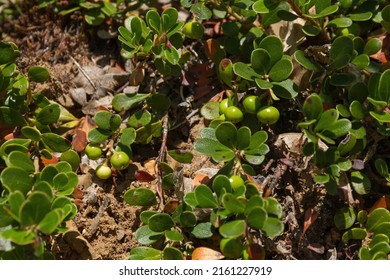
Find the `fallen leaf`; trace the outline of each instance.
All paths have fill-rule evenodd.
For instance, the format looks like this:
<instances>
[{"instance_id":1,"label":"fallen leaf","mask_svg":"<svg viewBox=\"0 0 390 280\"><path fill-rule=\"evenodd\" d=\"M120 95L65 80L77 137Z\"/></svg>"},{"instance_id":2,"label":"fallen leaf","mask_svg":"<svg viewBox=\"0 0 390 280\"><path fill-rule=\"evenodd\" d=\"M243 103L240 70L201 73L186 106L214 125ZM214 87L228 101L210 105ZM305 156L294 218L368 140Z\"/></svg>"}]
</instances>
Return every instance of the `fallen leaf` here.
<instances>
[{"instance_id":1,"label":"fallen leaf","mask_svg":"<svg viewBox=\"0 0 390 280\"><path fill-rule=\"evenodd\" d=\"M220 48L220 44L219 44L218 40L214 39L208 39L206 42L205 46L204 44L204 49L207 56L214 62L215 62L217 53Z\"/></svg>"},{"instance_id":2,"label":"fallen leaf","mask_svg":"<svg viewBox=\"0 0 390 280\"><path fill-rule=\"evenodd\" d=\"M147 172L142 170L136 170L134 176L138 181L143 182L150 182L156 179L155 178L155 177Z\"/></svg>"},{"instance_id":3,"label":"fallen leaf","mask_svg":"<svg viewBox=\"0 0 390 280\"><path fill-rule=\"evenodd\" d=\"M249 257L250 260L264 260L265 258L265 251L263 247L261 245L257 244L250 244L247 250Z\"/></svg>"},{"instance_id":4,"label":"fallen leaf","mask_svg":"<svg viewBox=\"0 0 390 280\"><path fill-rule=\"evenodd\" d=\"M221 252L205 247L199 247L195 249L192 254L192 260L220 260L225 258L225 257Z\"/></svg>"},{"instance_id":5,"label":"fallen leaf","mask_svg":"<svg viewBox=\"0 0 390 280\"><path fill-rule=\"evenodd\" d=\"M51 159L46 158L42 156L41 158L41 162L42 162L44 166L47 166L51 164L55 164L58 163L58 159L57 157L53 155Z\"/></svg>"},{"instance_id":6,"label":"fallen leaf","mask_svg":"<svg viewBox=\"0 0 390 280\"><path fill-rule=\"evenodd\" d=\"M317 218L318 217L318 213L312 208L310 208L305 211L304 225L303 230L303 234L305 234L308 229L314 222Z\"/></svg>"},{"instance_id":7,"label":"fallen leaf","mask_svg":"<svg viewBox=\"0 0 390 280\"><path fill-rule=\"evenodd\" d=\"M318 254L322 254L321 255L325 253L325 247L323 245L316 243L312 243L307 246L307 248L314 252Z\"/></svg>"},{"instance_id":8,"label":"fallen leaf","mask_svg":"<svg viewBox=\"0 0 390 280\"><path fill-rule=\"evenodd\" d=\"M385 195L383 196L377 200L371 208L369 212L371 213L374 210L378 208L385 208L389 210L390 210L390 195Z\"/></svg>"},{"instance_id":9,"label":"fallen leaf","mask_svg":"<svg viewBox=\"0 0 390 280\"><path fill-rule=\"evenodd\" d=\"M193 180L193 184L195 187L201 184L209 185L208 184L210 183L210 179L208 175L203 173L200 173L196 174Z\"/></svg>"},{"instance_id":10,"label":"fallen leaf","mask_svg":"<svg viewBox=\"0 0 390 280\"><path fill-rule=\"evenodd\" d=\"M179 205L179 201L176 199L172 199L170 200L165 204L164 208L164 212L172 214L176 209Z\"/></svg>"},{"instance_id":11,"label":"fallen leaf","mask_svg":"<svg viewBox=\"0 0 390 280\"><path fill-rule=\"evenodd\" d=\"M80 152L84 151L85 148L88 142L88 141L87 137L90 130L96 127L97 127L90 116L86 115L81 127L76 128L74 132L74 136L72 140L72 147L75 151Z\"/></svg>"}]
</instances>

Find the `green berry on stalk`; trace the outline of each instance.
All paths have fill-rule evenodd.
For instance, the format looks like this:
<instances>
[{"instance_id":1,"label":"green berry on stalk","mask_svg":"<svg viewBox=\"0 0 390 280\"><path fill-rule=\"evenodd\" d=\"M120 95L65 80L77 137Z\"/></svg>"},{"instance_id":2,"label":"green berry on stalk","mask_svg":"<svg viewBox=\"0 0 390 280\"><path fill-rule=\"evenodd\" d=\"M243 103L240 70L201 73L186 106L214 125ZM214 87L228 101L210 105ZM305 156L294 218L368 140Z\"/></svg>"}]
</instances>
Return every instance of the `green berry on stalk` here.
<instances>
[{"instance_id":1,"label":"green berry on stalk","mask_svg":"<svg viewBox=\"0 0 390 280\"><path fill-rule=\"evenodd\" d=\"M226 120L230 121L234 123L240 122L243 118L243 114L242 111L238 108L234 106L231 106L227 108L225 114Z\"/></svg>"},{"instance_id":2,"label":"green berry on stalk","mask_svg":"<svg viewBox=\"0 0 390 280\"><path fill-rule=\"evenodd\" d=\"M231 186L234 191L240 187L241 186L245 185L245 182L244 181L240 176L236 175L231 175L229 179Z\"/></svg>"},{"instance_id":3,"label":"green berry on stalk","mask_svg":"<svg viewBox=\"0 0 390 280\"><path fill-rule=\"evenodd\" d=\"M190 21L192 22L188 22L184 25L182 30L184 35L189 38L192 39L199 39L203 36L204 32L204 27L201 23L194 21Z\"/></svg>"},{"instance_id":4,"label":"green berry on stalk","mask_svg":"<svg viewBox=\"0 0 390 280\"><path fill-rule=\"evenodd\" d=\"M96 176L101 179L105 179L103 180L110 178L112 173L111 168L105 164L100 164L102 165L97 166L96 171Z\"/></svg>"},{"instance_id":5,"label":"green berry on stalk","mask_svg":"<svg viewBox=\"0 0 390 280\"><path fill-rule=\"evenodd\" d=\"M250 96L245 97L242 103L245 110L247 112L251 114L256 114L260 107L260 102L258 97L253 95L248 95Z\"/></svg>"},{"instance_id":6,"label":"green berry on stalk","mask_svg":"<svg viewBox=\"0 0 390 280\"><path fill-rule=\"evenodd\" d=\"M116 151L118 152L114 152L114 153L110 158L110 162L113 167L117 170L122 170L128 167L130 160L129 156L124 152L122 151Z\"/></svg>"},{"instance_id":7,"label":"green berry on stalk","mask_svg":"<svg viewBox=\"0 0 390 280\"><path fill-rule=\"evenodd\" d=\"M96 160L100 158L102 154L102 150L99 146L92 144L88 144L85 149L85 153L90 160Z\"/></svg>"},{"instance_id":8,"label":"green berry on stalk","mask_svg":"<svg viewBox=\"0 0 390 280\"><path fill-rule=\"evenodd\" d=\"M219 111L221 115L226 113L227 108L233 105L232 101L228 98L226 98L221 101L220 102L219 107Z\"/></svg>"},{"instance_id":9,"label":"green berry on stalk","mask_svg":"<svg viewBox=\"0 0 390 280\"><path fill-rule=\"evenodd\" d=\"M260 109L257 113L257 117L260 122L265 124L270 125L274 124L279 120L280 116L280 114L278 109L272 106L267 106L260 108Z\"/></svg>"}]
</instances>

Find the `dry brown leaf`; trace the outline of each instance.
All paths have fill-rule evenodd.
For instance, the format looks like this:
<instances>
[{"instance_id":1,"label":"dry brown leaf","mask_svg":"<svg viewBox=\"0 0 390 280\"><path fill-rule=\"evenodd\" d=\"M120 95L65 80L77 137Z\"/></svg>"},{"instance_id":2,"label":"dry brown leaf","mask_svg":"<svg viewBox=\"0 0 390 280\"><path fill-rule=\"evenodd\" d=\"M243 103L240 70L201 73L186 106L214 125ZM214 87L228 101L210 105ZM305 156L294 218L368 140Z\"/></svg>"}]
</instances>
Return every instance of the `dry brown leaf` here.
<instances>
[{"instance_id":1,"label":"dry brown leaf","mask_svg":"<svg viewBox=\"0 0 390 280\"><path fill-rule=\"evenodd\" d=\"M385 208L389 210L390 210L390 195L385 195L383 196L377 200L371 208L369 212L371 213L374 210L378 208Z\"/></svg>"},{"instance_id":2,"label":"dry brown leaf","mask_svg":"<svg viewBox=\"0 0 390 280\"><path fill-rule=\"evenodd\" d=\"M193 180L193 184L195 187L201 184L209 185L208 184L210 183L210 179L208 175L203 173L200 173L196 174Z\"/></svg>"},{"instance_id":3,"label":"dry brown leaf","mask_svg":"<svg viewBox=\"0 0 390 280\"><path fill-rule=\"evenodd\" d=\"M314 222L317 218L318 217L318 213L312 208L310 208L305 211L304 225L303 228L303 234L305 234L308 229Z\"/></svg>"},{"instance_id":4,"label":"dry brown leaf","mask_svg":"<svg viewBox=\"0 0 390 280\"><path fill-rule=\"evenodd\" d=\"M220 260L225 258L225 257L221 252L211 249L207 247L199 247L195 249L192 254L192 260Z\"/></svg>"}]
</instances>

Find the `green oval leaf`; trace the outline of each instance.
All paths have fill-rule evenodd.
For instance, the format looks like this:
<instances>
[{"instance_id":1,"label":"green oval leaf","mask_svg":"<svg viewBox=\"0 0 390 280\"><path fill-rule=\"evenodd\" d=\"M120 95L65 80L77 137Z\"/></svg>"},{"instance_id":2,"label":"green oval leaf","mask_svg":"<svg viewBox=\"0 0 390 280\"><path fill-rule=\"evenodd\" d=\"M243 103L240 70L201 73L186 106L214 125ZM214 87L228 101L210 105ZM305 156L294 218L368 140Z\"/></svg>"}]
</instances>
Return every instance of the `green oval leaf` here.
<instances>
[{"instance_id":1,"label":"green oval leaf","mask_svg":"<svg viewBox=\"0 0 390 280\"><path fill-rule=\"evenodd\" d=\"M304 51L300 50L296 50L298 51L295 51L294 56L295 60L302 66L307 69L314 72L319 72L323 71L323 67L321 65L307 57Z\"/></svg>"},{"instance_id":2,"label":"green oval leaf","mask_svg":"<svg viewBox=\"0 0 390 280\"><path fill-rule=\"evenodd\" d=\"M376 208L378 209L373 210L368 216L366 227L369 232L375 232L379 226L383 223L389 223L390 221L390 213L387 209L383 208Z\"/></svg>"},{"instance_id":3,"label":"green oval leaf","mask_svg":"<svg viewBox=\"0 0 390 280\"><path fill-rule=\"evenodd\" d=\"M95 26L97 26L103 23L105 19L105 17L104 13L101 12L100 9L93 9L95 10L90 10L85 13L84 18L86 22L90 25Z\"/></svg>"},{"instance_id":4,"label":"green oval leaf","mask_svg":"<svg viewBox=\"0 0 390 280\"><path fill-rule=\"evenodd\" d=\"M20 151L12 151L8 156L6 160L7 164L7 166L12 166L20 168L28 172L28 173L32 173L36 170L33 163L29 156L24 152Z\"/></svg>"},{"instance_id":5,"label":"green oval leaf","mask_svg":"<svg viewBox=\"0 0 390 280\"><path fill-rule=\"evenodd\" d=\"M334 218L334 222L337 228L341 230L347 229L351 227L354 223L356 219L356 217L355 212L353 208L346 207L342 207L344 208L339 209L335 215Z\"/></svg>"},{"instance_id":6,"label":"green oval leaf","mask_svg":"<svg viewBox=\"0 0 390 280\"><path fill-rule=\"evenodd\" d=\"M148 247L144 247L140 246L141 247L136 247L132 249L131 249L130 253L129 260L160 260L161 256L161 251L153 248Z\"/></svg>"},{"instance_id":7,"label":"green oval leaf","mask_svg":"<svg viewBox=\"0 0 390 280\"><path fill-rule=\"evenodd\" d=\"M219 231L222 236L226 238L234 238L239 237L244 235L246 227L246 224L244 220L233 220L235 221L231 221L224 224L219 228Z\"/></svg>"},{"instance_id":8,"label":"green oval leaf","mask_svg":"<svg viewBox=\"0 0 390 280\"><path fill-rule=\"evenodd\" d=\"M382 49L382 42L380 39L376 38L373 38L369 39L364 48L364 54L371 55L375 54Z\"/></svg>"},{"instance_id":9,"label":"green oval leaf","mask_svg":"<svg viewBox=\"0 0 390 280\"><path fill-rule=\"evenodd\" d=\"M66 139L54 133L43 133L42 136L42 142L49 148L54 151L59 152L64 152L71 148L71 143Z\"/></svg>"},{"instance_id":10,"label":"green oval leaf","mask_svg":"<svg viewBox=\"0 0 390 280\"><path fill-rule=\"evenodd\" d=\"M11 166L4 169L1 173L0 180L2 184L2 186L6 188L9 192L19 191L23 193L23 194L27 194L31 189L33 185L34 181L27 171L19 167L17 167Z\"/></svg>"},{"instance_id":11,"label":"green oval leaf","mask_svg":"<svg viewBox=\"0 0 390 280\"><path fill-rule=\"evenodd\" d=\"M163 251L163 259L166 260L184 260L183 253L179 250L177 248L171 247L166 247Z\"/></svg>"},{"instance_id":12,"label":"green oval leaf","mask_svg":"<svg viewBox=\"0 0 390 280\"><path fill-rule=\"evenodd\" d=\"M227 193L223 195L222 199L222 203L226 210L227 210L232 213L236 214L243 213L245 209L245 204L238 200L234 195L230 193Z\"/></svg>"},{"instance_id":13,"label":"green oval leaf","mask_svg":"<svg viewBox=\"0 0 390 280\"><path fill-rule=\"evenodd\" d=\"M270 217L268 218L267 218L263 225L262 230L265 234L266 236L270 237L274 237L279 235L283 232L284 228L284 226L282 222L278 219L276 218Z\"/></svg>"},{"instance_id":14,"label":"green oval leaf","mask_svg":"<svg viewBox=\"0 0 390 280\"><path fill-rule=\"evenodd\" d=\"M187 164L191 163L191 162L193 158L193 154L189 152L178 150L169 150L168 153L173 159L181 163L187 163Z\"/></svg>"},{"instance_id":15,"label":"green oval leaf","mask_svg":"<svg viewBox=\"0 0 390 280\"><path fill-rule=\"evenodd\" d=\"M218 141L225 146L230 148L232 149L236 147L237 143L237 129L235 125L233 123L229 122L222 122L222 123L218 125L215 131L215 135Z\"/></svg>"},{"instance_id":16,"label":"green oval leaf","mask_svg":"<svg viewBox=\"0 0 390 280\"><path fill-rule=\"evenodd\" d=\"M150 97L151 94L138 94L140 93L134 94L127 94L122 93L115 95L112 102L113 109L119 112L128 110L131 108L135 107L140 104L149 97Z\"/></svg>"},{"instance_id":17,"label":"green oval leaf","mask_svg":"<svg viewBox=\"0 0 390 280\"><path fill-rule=\"evenodd\" d=\"M150 190L146 188L135 188L128 190L124 195L124 201L130 205L140 206L144 206L147 207L155 205L157 202L155 194Z\"/></svg>"},{"instance_id":18,"label":"green oval leaf","mask_svg":"<svg viewBox=\"0 0 390 280\"><path fill-rule=\"evenodd\" d=\"M138 228L135 233L135 237L138 242L143 245L149 245L154 243L162 237L163 237L163 233L161 233L155 232L150 229L148 225L145 225Z\"/></svg>"},{"instance_id":19,"label":"green oval leaf","mask_svg":"<svg viewBox=\"0 0 390 280\"><path fill-rule=\"evenodd\" d=\"M359 171L353 171L351 174L351 182L354 189L357 193L362 195L367 194L370 192L371 186L371 182L367 175Z\"/></svg>"},{"instance_id":20,"label":"green oval leaf","mask_svg":"<svg viewBox=\"0 0 390 280\"><path fill-rule=\"evenodd\" d=\"M323 111L323 105L321 97L317 94L313 93L305 99L305 101L303 105L303 111L305 116L307 120L311 120L318 119L321 115Z\"/></svg>"},{"instance_id":21,"label":"green oval leaf","mask_svg":"<svg viewBox=\"0 0 390 280\"><path fill-rule=\"evenodd\" d=\"M365 229L359 228L352 228L348 230L342 235L342 240L345 242L347 242L352 239L363 240L367 235L367 233Z\"/></svg>"},{"instance_id":22,"label":"green oval leaf","mask_svg":"<svg viewBox=\"0 0 390 280\"><path fill-rule=\"evenodd\" d=\"M200 223L194 227L194 228L191 232L191 234L197 238L202 239L210 238L214 233L214 229L211 223L210 222L206 222L204 223Z\"/></svg>"},{"instance_id":23,"label":"green oval leaf","mask_svg":"<svg viewBox=\"0 0 390 280\"><path fill-rule=\"evenodd\" d=\"M248 224L251 228L257 229L261 229L263 226L268 217L267 213L263 208L259 207L253 207L249 212L246 217L246 220Z\"/></svg>"},{"instance_id":24,"label":"green oval leaf","mask_svg":"<svg viewBox=\"0 0 390 280\"><path fill-rule=\"evenodd\" d=\"M208 102L201 107L200 112L203 117L208 120L211 120L219 118L220 114L219 109L219 102Z\"/></svg>"},{"instance_id":25,"label":"green oval leaf","mask_svg":"<svg viewBox=\"0 0 390 280\"><path fill-rule=\"evenodd\" d=\"M269 78L273 81L280 82L288 78L292 73L294 68L292 62L290 58L283 58L275 63L273 67L271 69L269 73Z\"/></svg>"},{"instance_id":26,"label":"green oval leaf","mask_svg":"<svg viewBox=\"0 0 390 280\"><path fill-rule=\"evenodd\" d=\"M49 71L45 68L40 66L31 66L28 72L28 78L33 81L35 82L42 83L48 80L50 77Z\"/></svg>"},{"instance_id":27,"label":"green oval leaf","mask_svg":"<svg viewBox=\"0 0 390 280\"><path fill-rule=\"evenodd\" d=\"M163 232L170 229L174 226L174 222L171 217L171 216L165 213L159 213L151 216L148 221L148 225L151 230L155 232Z\"/></svg>"},{"instance_id":28,"label":"green oval leaf","mask_svg":"<svg viewBox=\"0 0 390 280\"><path fill-rule=\"evenodd\" d=\"M202 185L197 186L194 191L196 199L198 203L198 207L203 208L213 208L218 206L218 204L210 188L205 185L201 184Z\"/></svg>"}]
</instances>

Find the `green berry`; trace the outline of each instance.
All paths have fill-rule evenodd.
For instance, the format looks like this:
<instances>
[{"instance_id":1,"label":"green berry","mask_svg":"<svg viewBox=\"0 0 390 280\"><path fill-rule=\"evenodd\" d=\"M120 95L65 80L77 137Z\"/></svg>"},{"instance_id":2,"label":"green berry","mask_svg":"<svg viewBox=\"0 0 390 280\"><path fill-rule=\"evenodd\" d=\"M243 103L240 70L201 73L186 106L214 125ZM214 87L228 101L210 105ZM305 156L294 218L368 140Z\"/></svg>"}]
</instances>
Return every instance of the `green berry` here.
<instances>
[{"instance_id":1,"label":"green berry","mask_svg":"<svg viewBox=\"0 0 390 280\"><path fill-rule=\"evenodd\" d=\"M90 160L96 160L100 158L102 154L102 151L100 147L96 145L92 144L88 144L85 149L85 153Z\"/></svg>"},{"instance_id":2,"label":"green berry","mask_svg":"<svg viewBox=\"0 0 390 280\"><path fill-rule=\"evenodd\" d=\"M107 179L111 177L112 171L111 173L111 168L105 164L100 164L102 165L97 166L96 171L96 176L101 179Z\"/></svg>"},{"instance_id":3,"label":"green berry","mask_svg":"<svg viewBox=\"0 0 390 280\"><path fill-rule=\"evenodd\" d=\"M243 118L243 114L242 111L238 108L234 106L231 106L227 108L225 114L226 120L230 121L234 123L240 122Z\"/></svg>"},{"instance_id":4,"label":"green berry","mask_svg":"<svg viewBox=\"0 0 390 280\"><path fill-rule=\"evenodd\" d=\"M230 98L226 98L221 101L220 102L219 107L219 111L221 115L226 113L227 108L233 105L231 101L231 100L228 99Z\"/></svg>"},{"instance_id":5,"label":"green berry","mask_svg":"<svg viewBox=\"0 0 390 280\"><path fill-rule=\"evenodd\" d=\"M260 107L260 102L258 97L253 95L248 95L250 96L245 97L242 103L245 110L247 112L251 114L256 114L256 113Z\"/></svg>"},{"instance_id":6,"label":"green berry","mask_svg":"<svg viewBox=\"0 0 390 280\"><path fill-rule=\"evenodd\" d=\"M124 152L122 151L116 151L118 152L114 152L114 153L110 158L110 162L113 167L118 170L122 170L128 167L130 160L129 156Z\"/></svg>"},{"instance_id":7,"label":"green berry","mask_svg":"<svg viewBox=\"0 0 390 280\"><path fill-rule=\"evenodd\" d=\"M192 22L188 22L184 25L182 30L184 35L189 38L194 39L198 39L202 37L204 33L204 28L202 24L198 22L194 21L190 21Z\"/></svg>"},{"instance_id":8,"label":"green berry","mask_svg":"<svg viewBox=\"0 0 390 280\"><path fill-rule=\"evenodd\" d=\"M257 113L257 117L260 122L269 125L271 125L275 123L279 120L280 116L279 110L276 108L272 106L264 106L266 107L262 107Z\"/></svg>"},{"instance_id":9,"label":"green berry","mask_svg":"<svg viewBox=\"0 0 390 280\"><path fill-rule=\"evenodd\" d=\"M244 186L245 184L244 180L239 176L237 175L232 175L229 179L232 189L235 190L239 188L240 186Z\"/></svg>"}]
</instances>

